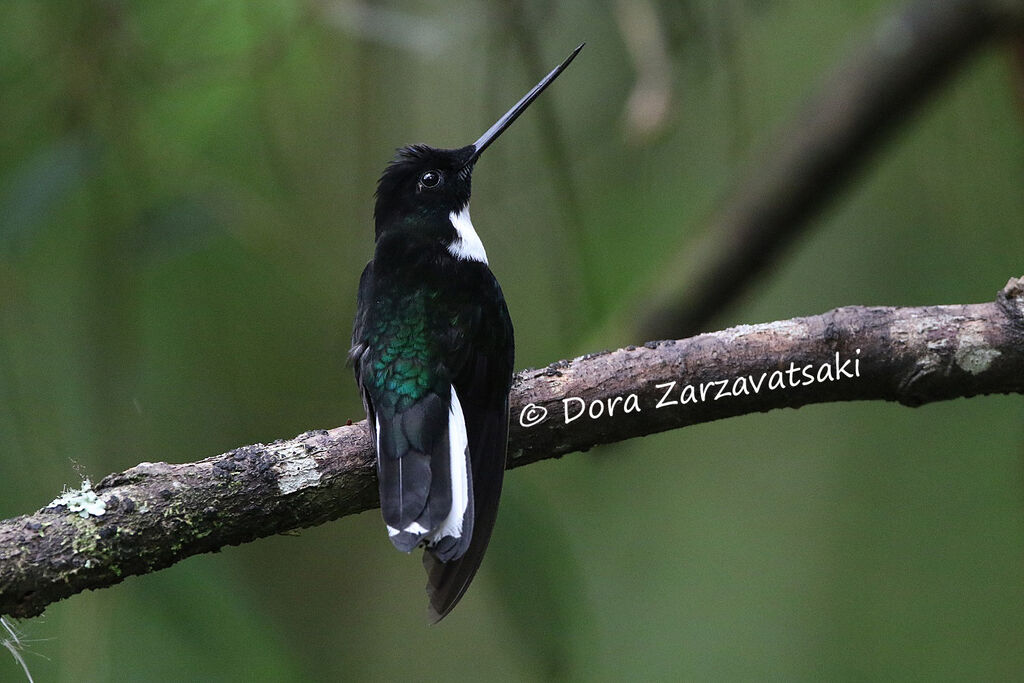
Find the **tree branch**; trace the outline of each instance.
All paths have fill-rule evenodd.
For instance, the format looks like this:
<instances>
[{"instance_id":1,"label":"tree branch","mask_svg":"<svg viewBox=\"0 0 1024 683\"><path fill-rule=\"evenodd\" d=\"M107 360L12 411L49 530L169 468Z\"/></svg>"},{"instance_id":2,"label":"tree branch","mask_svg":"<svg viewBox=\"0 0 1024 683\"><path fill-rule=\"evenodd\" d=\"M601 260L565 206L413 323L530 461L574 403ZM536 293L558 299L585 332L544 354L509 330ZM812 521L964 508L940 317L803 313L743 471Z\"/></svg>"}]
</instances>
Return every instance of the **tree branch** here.
<instances>
[{"instance_id":1,"label":"tree branch","mask_svg":"<svg viewBox=\"0 0 1024 683\"><path fill-rule=\"evenodd\" d=\"M682 249L664 269L656 290L646 294L642 315L630 314L641 337L682 336L696 334L715 315L720 313L772 265L791 244L810 227L810 221L846 187L855 174L928 99L931 94L984 45L1007 36L1019 37L1024 29L1024 0L912 0L877 25L861 49L840 65L768 149L764 151L710 219L703 239Z\"/></svg>"},{"instance_id":2,"label":"tree branch","mask_svg":"<svg viewBox=\"0 0 1024 683\"><path fill-rule=\"evenodd\" d=\"M513 389L509 463L510 468L607 443L742 414L830 401L889 400L912 406L953 398L995 393L1024 393L1024 280L1012 278L994 303L913 308L846 306L821 315L763 324L741 326L684 340L655 342L555 363L545 369L520 371ZM84 590L111 586L132 575L157 571L189 556L353 514L377 506L374 455L363 423L303 434L290 440L241 447L217 456L187 464L143 463L61 497L40 511L0 522L0 615L27 617L40 614L48 604Z\"/></svg>"}]
</instances>

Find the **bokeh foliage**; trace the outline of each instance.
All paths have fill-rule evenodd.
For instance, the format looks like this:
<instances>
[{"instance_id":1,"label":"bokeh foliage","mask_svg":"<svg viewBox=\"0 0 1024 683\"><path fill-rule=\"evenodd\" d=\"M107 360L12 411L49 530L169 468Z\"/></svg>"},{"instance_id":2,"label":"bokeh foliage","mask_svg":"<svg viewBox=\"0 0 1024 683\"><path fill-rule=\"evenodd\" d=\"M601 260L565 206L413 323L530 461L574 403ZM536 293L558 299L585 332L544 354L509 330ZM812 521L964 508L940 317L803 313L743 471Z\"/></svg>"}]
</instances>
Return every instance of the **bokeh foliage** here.
<instances>
[{"instance_id":1,"label":"bokeh foliage","mask_svg":"<svg viewBox=\"0 0 1024 683\"><path fill-rule=\"evenodd\" d=\"M672 109L655 136L639 140L624 129L623 107L635 79L620 31L624 3L460 2L7 0L0 28L0 514L7 517L39 508L68 485L147 461L185 461L362 417L345 358L358 274L372 251L371 198L377 176L395 147L415 141L452 147L470 142L541 75L582 39L589 45L571 69L483 159L475 176L473 213L517 326L519 368L639 340L606 324L637 301L672 253L697 240L702 220L826 72L892 8L882 1L653 2L670 57ZM466 601L439 627L426 629L420 562L392 551L376 512L200 558L108 590L74 597L23 624L37 681L192 680L484 679L1007 678L1024 668L1024 407L1019 397L990 397L912 409L880 404L825 405L703 425L518 470L510 475L489 559ZM837 305L958 303L990 300L1009 277L1024 274L1024 123L1009 55L995 46L974 59L905 129L763 283L718 323L724 325L819 313ZM18 665L0 656L0 678L16 680Z\"/></svg>"}]
</instances>

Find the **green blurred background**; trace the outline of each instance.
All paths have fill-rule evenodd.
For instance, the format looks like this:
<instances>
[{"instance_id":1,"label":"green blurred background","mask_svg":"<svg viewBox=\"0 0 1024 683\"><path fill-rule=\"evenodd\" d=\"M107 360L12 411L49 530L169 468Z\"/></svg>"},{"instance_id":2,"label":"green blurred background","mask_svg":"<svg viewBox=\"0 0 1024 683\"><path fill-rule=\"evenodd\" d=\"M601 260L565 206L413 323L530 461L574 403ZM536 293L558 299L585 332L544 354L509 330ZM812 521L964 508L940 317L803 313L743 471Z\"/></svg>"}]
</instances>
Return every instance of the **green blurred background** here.
<instances>
[{"instance_id":1,"label":"green blurred background","mask_svg":"<svg viewBox=\"0 0 1024 683\"><path fill-rule=\"evenodd\" d=\"M469 143L580 40L589 45L569 71L484 157L475 174L473 215L516 321L519 368L642 340L611 326L658 277L673 252L697 241L702 220L829 69L874 31L892 5L878 1L483 2L5 0L0 40L0 517L35 511L68 486L146 461L182 462L363 417L353 380L344 365L358 276L372 252L371 201L377 176L397 146L415 141L451 147ZM639 679L1008 679L1024 670L1024 401L1019 396L977 398L911 409L880 403L825 405L744 417L606 447L511 472L488 560L463 604L440 626L427 628L420 560L393 552L376 511L191 560L106 590L74 597L21 624L36 681ZM1010 276L1024 276L1024 117L1014 89L1021 79L1004 47L984 50L908 125L770 275L714 326L815 314L843 304L928 304L990 301ZM666 45L668 113L638 128L625 112L636 78L624 35L653 26ZM19 680L20 668L0 650L0 680Z\"/></svg>"}]
</instances>

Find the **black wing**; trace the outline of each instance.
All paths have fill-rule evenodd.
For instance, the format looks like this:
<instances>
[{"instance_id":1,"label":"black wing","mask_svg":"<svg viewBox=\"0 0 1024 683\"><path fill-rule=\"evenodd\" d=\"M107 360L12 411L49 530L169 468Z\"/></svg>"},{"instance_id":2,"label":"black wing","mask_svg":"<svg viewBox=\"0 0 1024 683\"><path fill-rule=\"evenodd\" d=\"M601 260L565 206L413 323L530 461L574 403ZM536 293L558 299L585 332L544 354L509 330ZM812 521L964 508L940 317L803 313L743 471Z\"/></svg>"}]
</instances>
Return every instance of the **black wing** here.
<instances>
[{"instance_id":1,"label":"black wing","mask_svg":"<svg viewBox=\"0 0 1024 683\"><path fill-rule=\"evenodd\" d=\"M495 293L471 320L461 319L458 328L435 329L433 339L444 338L437 350L434 387L412 403L378 388L369 380L382 351L368 342L379 323L370 307L379 306L388 298L385 292L374 292L373 261L363 271L350 354L366 411L371 434L376 440L382 511L392 541L400 550L409 551L425 539L428 543L423 560L427 571L431 621L436 622L449 613L464 594L481 564L496 518L505 466L508 425L508 394L512 376L514 349L513 328L498 284L488 269L481 264L482 284ZM463 415L466 435L468 500L460 535L436 537L426 532L435 530L452 508L452 473L449 461L453 394L457 396Z\"/></svg>"},{"instance_id":2,"label":"black wing","mask_svg":"<svg viewBox=\"0 0 1024 683\"><path fill-rule=\"evenodd\" d=\"M497 293L497 305L481 319L471 355L455 379L455 388L461 399L468 427L470 458L472 468L474 521L473 532L468 549L458 558L445 562L431 547L424 553L423 562L428 574L429 618L432 623L438 622L452 610L464 594L479 568L486 550L496 518L505 469L509 414L508 395L512 377L514 357L514 336L512 324L498 284L488 270L489 276Z\"/></svg>"},{"instance_id":3,"label":"black wing","mask_svg":"<svg viewBox=\"0 0 1024 683\"><path fill-rule=\"evenodd\" d=\"M429 295L429 288L404 290L374 277L374 265L371 261L362 275L350 359L353 363L367 415L370 433L376 444L381 511L393 545L407 553L421 543L428 543L442 560L450 560L462 555L469 545L473 527L472 480L467 437L452 441L449 434L466 434L465 420L454 407L454 372L450 369L464 366L469 347L465 338L451 337L451 315L445 307L437 308L438 297Z\"/></svg>"},{"instance_id":4,"label":"black wing","mask_svg":"<svg viewBox=\"0 0 1024 683\"><path fill-rule=\"evenodd\" d=\"M372 403L363 384L361 360L367 349L365 334L367 317L372 297L373 261L371 260L364 269L360 279L357 298L357 310L353 325L353 330L350 349L347 355L347 362L352 366L367 416L368 426L372 437L375 418Z\"/></svg>"}]
</instances>

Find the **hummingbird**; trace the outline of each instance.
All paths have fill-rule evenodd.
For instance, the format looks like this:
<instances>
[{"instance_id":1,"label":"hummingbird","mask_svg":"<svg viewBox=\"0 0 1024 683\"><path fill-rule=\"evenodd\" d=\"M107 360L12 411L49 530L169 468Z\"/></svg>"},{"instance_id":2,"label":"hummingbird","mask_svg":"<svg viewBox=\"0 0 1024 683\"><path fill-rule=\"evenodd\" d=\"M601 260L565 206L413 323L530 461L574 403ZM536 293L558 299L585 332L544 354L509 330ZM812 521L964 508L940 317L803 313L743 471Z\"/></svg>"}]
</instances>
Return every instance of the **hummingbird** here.
<instances>
[{"instance_id":1,"label":"hummingbird","mask_svg":"<svg viewBox=\"0 0 1024 683\"><path fill-rule=\"evenodd\" d=\"M375 199L375 253L361 275L349 357L367 414L367 425L375 446L381 510L390 540L401 552L424 546L423 561L428 576L429 618L433 624L445 617L461 599L481 564L496 518L505 468L514 355L514 331L502 290L489 267L486 251L471 221L469 209L472 172L481 155L560 74L584 46L579 46L472 144L455 149L439 149L420 144L402 147L379 179Z\"/></svg>"}]
</instances>

